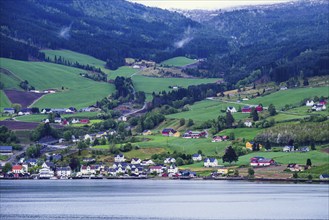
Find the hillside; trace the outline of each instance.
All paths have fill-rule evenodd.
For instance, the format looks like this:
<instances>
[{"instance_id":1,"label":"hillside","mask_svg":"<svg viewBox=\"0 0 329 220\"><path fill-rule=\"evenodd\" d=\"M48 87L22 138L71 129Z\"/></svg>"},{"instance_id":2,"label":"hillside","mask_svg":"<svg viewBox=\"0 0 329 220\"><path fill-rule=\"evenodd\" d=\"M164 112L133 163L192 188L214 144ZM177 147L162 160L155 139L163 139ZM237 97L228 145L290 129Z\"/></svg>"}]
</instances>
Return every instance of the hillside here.
<instances>
[{"instance_id":1,"label":"hillside","mask_svg":"<svg viewBox=\"0 0 329 220\"><path fill-rule=\"evenodd\" d=\"M73 107L79 108L86 107L93 104L97 101L110 94L114 91L113 85L103 82L96 82L78 75L84 72L83 70L56 64L41 62L28 62L12 60L13 59L0 58L1 67L11 71L22 80L26 80L38 90L53 89L59 91L54 94L49 94L44 96L32 106L41 108L50 107L57 108L75 106Z\"/></svg>"}]
</instances>

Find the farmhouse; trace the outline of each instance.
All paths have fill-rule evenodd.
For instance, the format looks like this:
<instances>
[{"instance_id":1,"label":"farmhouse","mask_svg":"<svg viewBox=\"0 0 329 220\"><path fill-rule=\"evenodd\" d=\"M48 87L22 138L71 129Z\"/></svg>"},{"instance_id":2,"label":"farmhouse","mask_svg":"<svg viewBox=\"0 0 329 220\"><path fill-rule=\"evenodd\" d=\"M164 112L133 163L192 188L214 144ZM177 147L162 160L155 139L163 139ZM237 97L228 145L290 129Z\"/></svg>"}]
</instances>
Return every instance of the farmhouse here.
<instances>
[{"instance_id":1,"label":"farmhouse","mask_svg":"<svg viewBox=\"0 0 329 220\"><path fill-rule=\"evenodd\" d=\"M250 159L250 165L254 167L261 167L273 165L275 164L275 161L273 159L269 159L262 157L254 157Z\"/></svg>"},{"instance_id":2,"label":"farmhouse","mask_svg":"<svg viewBox=\"0 0 329 220\"><path fill-rule=\"evenodd\" d=\"M45 114L53 113L51 112L53 111L49 108L45 108L41 110L40 113Z\"/></svg>"},{"instance_id":3,"label":"farmhouse","mask_svg":"<svg viewBox=\"0 0 329 220\"><path fill-rule=\"evenodd\" d=\"M70 177L71 175L71 168L68 166L64 167L57 167L56 171L56 175L59 177Z\"/></svg>"},{"instance_id":4,"label":"farmhouse","mask_svg":"<svg viewBox=\"0 0 329 220\"><path fill-rule=\"evenodd\" d=\"M326 110L326 106L324 105L319 104L315 104L314 106L313 104L312 111L321 111Z\"/></svg>"},{"instance_id":5,"label":"farmhouse","mask_svg":"<svg viewBox=\"0 0 329 220\"><path fill-rule=\"evenodd\" d=\"M163 136L178 137L180 136L180 132L177 131L171 128L166 128L162 130L162 134Z\"/></svg>"},{"instance_id":6,"label":"farmhouse","mask_svg":"<svg viewBox=\"0 0 329 220\"><path fill-rule=\"evenodd\" d=\"M306 102L306 106L307 106L311 107L315 104L313 100L307 100Z\"/></svg>"},{"instance_id":7,"label":"farmhouse","mask_svg":"<svg viewBox=\"0 0 329 220\"><path fill-rule=\"evenodd\" d=\"M213 158L205 158L204 161L204 167L214 167L218 166L218 162L217 159Z\"/></svg>"},{"instance_id":8,"label":"farmhouse","mask_svg":"<svg viewBox=\"0 0 329 220\"><path fill-rule=\"evenodd\" d=\"M202 159L202 155L200 154L193 154L192 156L192 160L195 161L201 161Z\"/></svg>"},{"instance_id":9,"label":"farmhouse","mask_svg":"<svg viewBox=\"0 0 329 220\"><path fill-rule=\"evenodd\" d=\"M208 136L208 133L205 131L200 132L198 131L186 131L188 132L184 133L183 138L204 138Z\"/></svg>"},{"instance_id":10,"label":"farmhouse","mask_svg":"<svg viewBox=\"0 0 329 220\"><path fill-rule=\"evenodd\" d=\"M168 173L174 173L172 174L178 173L178 168L173 164L171 164L168 169Z\"/></svg>"},{"instance_id":11,"label":"farmhouse","mask_svg":"<svg viewBox=\"0 0 329 220\"><path fill-rule=\"evenodd\" d=\"M58 117L55 117L54 120L55 123L61 123L62 122L62 118Z\"/></svg>"},{"instance_id":12,"label":"farmhouse","mask_svg":"<svg viewBox=\"0 0 329 220\"><path fill-rule=\"evenodd\" d=\"M142 161L141 165L144 166L148 166L156 164L151 160L146 160L148 161Z\"/></svg>"},{"instance_id":13,"label":"farmhouse","mask_svg":"<svg viewBox=\"0 0 329 220\"><path fill-rule=\"evenodd\" d=\"M15 109L13 108L4 108L4 113L14 114L15 113Z\"/></svg>"},{"instance_id":14,"label":"farmhouse","mask_svg":"<svg viewBox=\"0 0 329 220\"><path fill-rule=\"evenodd\" d=\"M25 108L21 109L18 113L18 115L22 116L23 115L30 115L32 112L31 108Z\"/></svg>"},{"instance_id":15,"label":"farmhouse","mask_svg":"<svg viewBox=\"0 0 329 220\"><path fill-rule=\"evenodd\" d=\"M96 134L87 134L84 136L84 140L88 140L88 139L92 142L95 140L96 136Z\"/></svg>"},{"instance_id":16,"label":"farmhouse","mask_svg":"<svg viewBox=\"0 0 329 220\"><path fill-rule=\"evenodd\" d=\"M244 106L241 111L243 112L241 113L250 113L251 111L251 107L249 106Z\"/></svg>"},{"instance_id":17,"label":"farmhouse","mask_svg":"<svg viewBox=\"0 0 329 220\"><path fill-rule=\"evenodd\" d=\"M118 121L121 121L126 122L127 121L127 117L125 116L120 116L118 119Z\"/></svg>"},{"instance_id":18,"label":"farmhouse","mask_svg":"<svg viewBox=\"0 0 329 220\"><path fill-rule=\"evenodd\" d=\"M144 130L143 133L144 136L151 135L152 135L152 131L150 130Z\"/></svg>"},{"instance_id":19,"label":"farmhouse","mask_svg":"<svg viewBox=\"0 0 329 220\"><path fill-rule=\"evenodd\" d=\"M116 163L117 162L118 163L126 161L125 160L124 155L123 154L120 154L116 155L114 159Z\"/></svg>"},{"instance_id":20,"label":"farmhouse","mask_svg":"<svg viewBox=\"0 0 329 220\"><path fill-rule=\"evenodd\" d=\"M13 147L11 146L0 146L0 155L12 155L13 151Z\"/></svg>"},{"instance_id":21,"label":"farmhouse","mask_svg":"<svg viewBox=\"0 0 329 220\"><path fill-rule=\"evenodd\" d=\"M238 111L234 108L236 107L228 106L227 108L227 112L235 113Z\"/></svg>"}]
</instances>

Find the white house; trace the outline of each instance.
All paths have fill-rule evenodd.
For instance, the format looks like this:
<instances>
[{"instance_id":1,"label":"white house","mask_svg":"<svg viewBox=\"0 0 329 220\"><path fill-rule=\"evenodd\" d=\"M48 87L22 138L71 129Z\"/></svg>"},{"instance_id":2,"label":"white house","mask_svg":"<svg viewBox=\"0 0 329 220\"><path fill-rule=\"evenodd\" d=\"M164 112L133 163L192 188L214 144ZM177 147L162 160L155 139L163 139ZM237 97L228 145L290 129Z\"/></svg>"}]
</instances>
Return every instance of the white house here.
<instances>
[{"instance_id":1,"label":"white house","mask_svg":"<svg viewBox=\"0 0 329 220\"><path fill-rule=\"evenodd\" d=\"M173 164L171 164L168 169L168 173L174 173L172 174L178 173L178 168Z\"/></svg>"},{"instance_id":2,"label":"white house","mask_svg":"<svg viewBox=\"0 0 329 220\"><path fill-rule=\"evenodd\" d=\"M326 110L326 106L325 105L317 104L315 105L313 105L312 110L315 111L321 111Z\"/></svg>"},{"instance_id":3,"label":"white house","mask_svg":"<svg viewBox=\"0 0 329 220\"><path fill-rule=\"evenodd\" d=\"M148 161L142 161L141 165L144 166L148 166L156 164L151 160L146 160Z\"/></svg>"},{"instance_id":4,"label":"white house","mask_svg":"<svg viewBox=\"0 0 329 220\"><path fill-rule=\"evenodd\" d=\"M312 100L307 100L306 105L307 106L312 107L314 105L314 101Z\"/></svg>"},{"instance_id":5,"label":"white house","mask_svg":"<svg viewBox=\"0 0 329 220\"><path fill-rule=\"evenodd\" d=\"M84 140L87 140L88 139L92 142L95 140L96 136L95 134L87 134L84 136Z\"/></svg>"},{"instance_id":6,"label":"white house","mask_svg":"<svg viewBox=\"0 0 329 220\"><path fill-rule=\"evenodd\" d=\"M72 119L71 123L74 124L80 123L80 120L78 119L74 119L76 118Z\"/></svg>"},{"instance_id":7,"label":"white house","mask_svg":"<svg viewBox=\"0 0 329 220\"><path fill-rule=\"evenodd\" d=\"M176 161L176 159L174 158L166 158L164 161L165 164L175 163Z\"/></svg>"},{"instance_id":8,"label":"white house","mask_svg":"<svg viewBox=\"0 0 329 220\"><path fill-rule=\"evenodd\" d=\"M56 117L55 119L54 117L54 122L57 123L61 123L62 122L62 118L58 117Z\"/></svg>"},{"instance_id":9,"label":"white house","mask_svg":"<svg viewBox=\"0 0 329 220\"><path fill-rule=\"evenodd\" d=\"M193 161L201 161L202 159L202 155L200 154L193 154L192 157Z\"/></svg>"},{"instance_id":10,"label":"white house","mask_svg":"<svg viewBox=\"0 0 329 220\"><path fill-rule=\"evenodd\" d=\"M72 172L70 167L68 166L66 167L58 167L56 170L56 175L59 177L69 177L71 176L71 172Z\"/></svg>"},{"instance_id":11,"label":"white house","mask_svg":"<svg viewBox=\"0 0 329 220\"><path fill-rule=\"evenodd\" d=\"M4 113L14 114L15 113L15 109L13 108L4 108Z\"/></svg>"},{"instance_id":12,"label":"white house","mask_svg":"<svg viewBox=\"0 0 329 220\"><path fill-rule=\"evenodd\" d=\"M252 122L251 121L247 121L243 123L245 124L244 125L247 127L252 127Z\"/></svg>"},{"instance_id":13,"label":"white house","mask_svg":"<svg viewBox=\"0 0 329 220\"><path fill-rule=\"evenodd\" d=\"M96 174L96 171L95 166L87 166L83 165L83 167L82 165L80 171L82 175L87 175Z\"/></svg>"},{"instance_id":14,"label":"white house","mask_svg":"<svg viewBox=\"0 0 329 220\"><path fill-rule=\"evenodd\" d=\"M227 107L227 112L235 113L238 111L234 108L236 107L230 106Z\"/></svg>"},{"instance_id":15,"label":"white house","mask_svg":"<svg viewBox=\"0 0 329 220\"><path fill-rule=\"evenodd\" d=\"M141 162L141 159L137 158L132 158L131 163L132 164L141 164L142 160Z\"/></svg>"},{"instance_id":16,"label":"white house","mask_svg":"<svg viewBox=\"0 0 329 220\"><path fill-rule=\"evenodd\" d=\"M214 167L218 166L218 162L217 159L213 158L205 158L204 161L204 167Z\"/></svg>"},{"instance_id":17,"label":"white house","mask_svg":"<svg viewBox=\"0 0 329 220\"><path fill-rule=\"evenodd\" d=\"M152 166L149 168L150 172L151 173L157 172L155 173L159 174L163 173L163 171L162 166Z\"/></svg>"},{"instance_id":18,"label":"white house","mask_svg":"<svg viewBox=\"0 0 329 220\"><path fill-rule=\"evenodd\" d=\"M42 165L42 167L39 171L39 178L43 178L48 179L53 177L54 176L54 172L51 167L52 166L49 166L45 161Z\"/></svg>"},{"instance_id":19,"label":"white house","mask_svg":"<svg viewBox=\"0 0 329 220\"><path fill-rule=\"evenodd\" d=\"M294 146L286 146L283 148L283 152L291 152L295 150Z\"/></svg>"},{"instance_id":20,"label":"white house","mask_svg":"<svg viewBox=\"0 0 329 220\"><path fill-rule=\"evenodd\" d=\"M120 154L116 155L114 159L116 163L124 162L125 160L124 155L123 154Z\"/></svg>"},{"instance_id":21,"label":"white house","mask_svg":"<svg viewBox=\"0 0 329 220\"><path fill-rule=\"evenodd\" d=\"M120 121L126 122L127 121L127 117L125 116L121 116L117 119Z\"/></svg>"}]
</instances>

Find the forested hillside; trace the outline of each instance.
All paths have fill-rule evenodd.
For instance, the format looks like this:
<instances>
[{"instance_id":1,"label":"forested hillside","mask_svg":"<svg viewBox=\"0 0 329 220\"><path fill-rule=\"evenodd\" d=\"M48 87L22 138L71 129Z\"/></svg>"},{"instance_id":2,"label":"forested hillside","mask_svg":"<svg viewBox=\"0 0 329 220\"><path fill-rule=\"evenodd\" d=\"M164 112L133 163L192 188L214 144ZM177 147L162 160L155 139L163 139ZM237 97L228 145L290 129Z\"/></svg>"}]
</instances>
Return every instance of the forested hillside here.
<instances>
[{"instance_id":1,"label":"forested hillside","mask_svg":"<svg viewBox=\"0 0 329 220\"><path fill-rule=\"evenodd\" d=\"M221 12L217 16L197 22L185 17L178 13L144 6L121 0L97 0L93 1L79 0L56 1L44 0L28 0L24 1L0 1L1 47L1 57L5 57L24 60L44 59L44 55L38 52L39 49L67 49L90 55L107 62L107 67L113 69L123 65L126 57L140 58L159 62L175 56L186 56L192 58L207 58L205 62L201 63L198 69L187 70L187 74L200 77L224 77L226 82L242 86L260 79L280 82L288 80L294 77L304 77L329 74L328 5L327 1L300 1L272 6L260 6L251 8Z\"/></svg>"}]
</instances>

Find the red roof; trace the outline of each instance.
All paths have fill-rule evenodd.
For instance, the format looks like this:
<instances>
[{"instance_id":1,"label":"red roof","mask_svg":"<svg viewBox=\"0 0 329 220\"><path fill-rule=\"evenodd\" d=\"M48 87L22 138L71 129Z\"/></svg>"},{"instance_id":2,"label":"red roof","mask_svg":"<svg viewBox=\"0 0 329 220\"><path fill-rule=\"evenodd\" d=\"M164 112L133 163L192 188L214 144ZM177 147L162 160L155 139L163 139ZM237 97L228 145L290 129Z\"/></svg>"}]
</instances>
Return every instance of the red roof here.
<instances>
[{"instance_id":1,"label":"red roof","mask_svg":"<svg viewBox=\"0 0 329 220\"><path fill-rule=\"evenodd\" d=\"M12 170L22 170L22 166L20 165L14 165L12 168Z\"/></svg>"},{"instance_id":2,"label":"red roof","mask_svg":"<svg viewBox=\"0 0 329 220\"><path fill-rule=\"evenodd\" d=\"M86 123L86 124L90 122L89 119L82 119L81 118L80 123Z\"/></svg>"}]
</instances>

